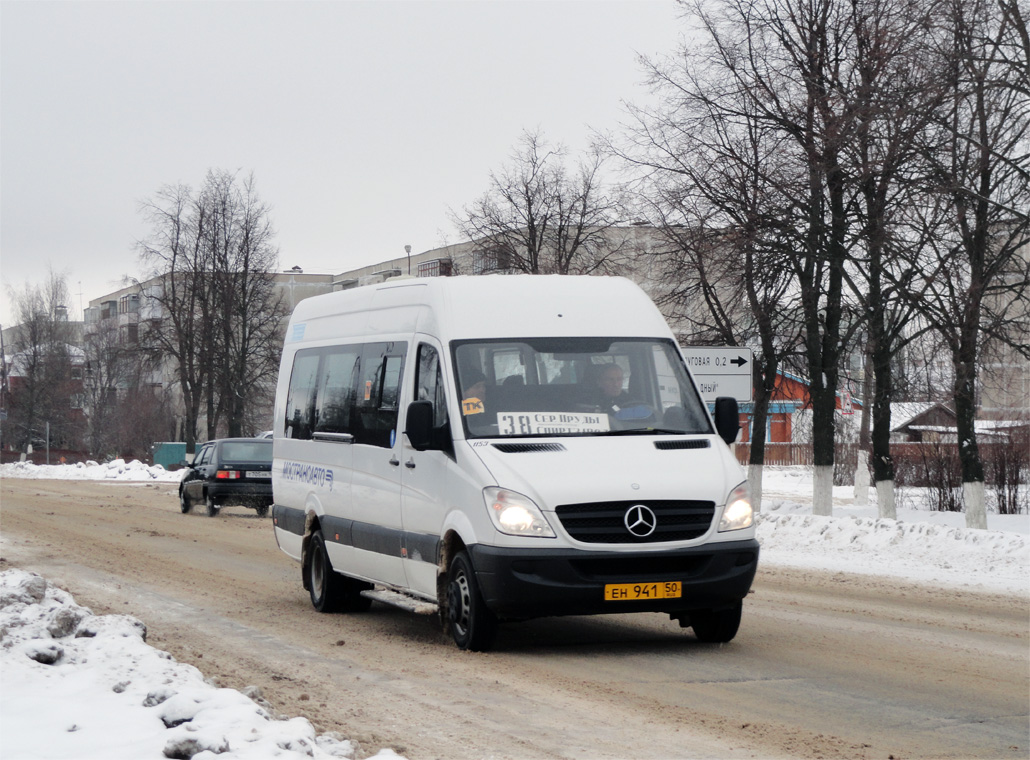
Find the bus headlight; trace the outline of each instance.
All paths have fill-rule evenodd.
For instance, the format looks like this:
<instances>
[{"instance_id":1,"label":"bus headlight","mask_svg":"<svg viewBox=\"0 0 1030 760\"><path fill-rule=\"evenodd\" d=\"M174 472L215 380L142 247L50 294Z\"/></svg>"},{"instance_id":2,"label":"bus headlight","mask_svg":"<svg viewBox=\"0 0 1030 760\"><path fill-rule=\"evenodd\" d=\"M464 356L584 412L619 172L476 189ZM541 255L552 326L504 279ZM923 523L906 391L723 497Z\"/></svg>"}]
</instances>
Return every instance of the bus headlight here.
<instances>
[{"instance_id":1,"label":"bus headlight","mask_svg":"<svg viewBox=\"0 0 1030 760\"><path fill-rule=\"evenodd\" d=\"M496 487L487 487L483 492L488 511L497 530L508 535L544 537L555 537L554 532L535 503L527 497L519 493Z\"/></svg>"},{"instance_id":2,"label":"bus headlight","mask_svg":"<svg viewBox=\"0 0 1030 760\"><path fill-rule=\"evenodd\" d=\"M750 499L749 490L746 482L739 485L731 491L727 499L726 504L719 526L719 532L737 530L747 528L753 524L754 514Z\"/></svg>"}]
</instances>

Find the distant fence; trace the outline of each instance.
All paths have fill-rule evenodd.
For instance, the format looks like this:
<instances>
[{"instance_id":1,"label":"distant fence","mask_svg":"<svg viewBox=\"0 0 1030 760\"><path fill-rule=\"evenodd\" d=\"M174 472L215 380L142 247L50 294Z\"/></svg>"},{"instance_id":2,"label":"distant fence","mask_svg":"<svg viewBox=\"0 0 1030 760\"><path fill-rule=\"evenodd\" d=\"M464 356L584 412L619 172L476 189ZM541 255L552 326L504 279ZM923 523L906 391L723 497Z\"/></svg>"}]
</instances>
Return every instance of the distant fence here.
<instances>
[{"instance_id":1,"label":"distant fence","mask_svg":"<svg viewBox=\"0 0 1030 760\"><path fill-rule=\"evenodd\" d=\"M87 462L90 458L88 453L78 450L71 450L51 448L49 452L49 464L74 464L80 462ZM34 449L33 453L26 456L26 460L38 465L44 465L48 463L48 454L45 448L40 449ZM0 463L5 464L20 461L23 453L16 451L2 450L0 454Z\"/></svg>"},{"instance_id":2,"label":"distant fence","mask_svg":"<svg viewBox=\"0 0 1030 760\"><path fill-rule=\"evenodd\" d=\"M956 469L960 468L957 444L901 442L891 444L891 452L897 469L901 470L930 460L937 461L942 460ZM813 449L811 443L766 443L764 461L765 465L813 465ZM1001 453L1010 451L1014 446L1025 445L1021 442L1008 443L979 443L978 447L982 458L985 462L994 460ZM836 444L834 461L857 463L857 443ZM739 463L746 465L750 459L751 443L738 443L734 448Z\"/></svg>"},{"instance_id":3,"label":"distant fence","mask_svg":"<svg viewBox=\"0 0 1030 760\"><path fill-rule=\"evenodd\" d=\"M813 452L811 444L775 443L766 443L764 450L764 464L769 465L813 465ZM735 453L740 464L745 465L749 462L751 451L751 443L738 443L735 447Z\"/></svg>"},{"instance_id":4,"label":"distant fence","mask_svg":"<svg viewBox=\"0 0 1030 760\"><path fill-rule=\"evenodd\" d=\"M932 488L940 505L935 509L958 510L961 504L962 473L957 444L931 442L913 443L891 443L891 453L894 461L895 483L902 487ZM984 471L984 482L1001 514L1020 514L1030 507L1030 445L1025 436L1018 436L1008 443L982 443L978 446ZM766 443L764 464L776 466L795 465L811 466L814 462L811 444ZM857 468L857 444L838 444L835 448L833 483L838 486L853 485ZM751 444L736 444L736 455L741 465L746 465L750 456Z\"/></svg>"}]
</instances>

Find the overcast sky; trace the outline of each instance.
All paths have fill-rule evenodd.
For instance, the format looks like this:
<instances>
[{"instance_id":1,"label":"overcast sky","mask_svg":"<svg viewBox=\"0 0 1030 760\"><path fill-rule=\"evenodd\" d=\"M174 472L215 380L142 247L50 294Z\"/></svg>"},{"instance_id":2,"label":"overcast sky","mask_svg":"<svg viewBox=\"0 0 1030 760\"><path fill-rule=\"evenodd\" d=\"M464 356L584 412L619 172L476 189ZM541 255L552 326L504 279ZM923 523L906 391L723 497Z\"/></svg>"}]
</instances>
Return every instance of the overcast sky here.
<instances>
[{"instance_id":1,"label":"overcast sky","mask_svg":"<svg viewBox=\"0 0 1030 760\"><path fill-rule=\"evenodd\" d=\"M335 273L401 255L407 243L417 253L458 240L448 216L486 191L489 172L505 165L523 130L540 128L551 142L564 142L575 152L586 146L591 129L612 130L625 120L622 102L647 98L638 56L671 53L681 29L672 0L536 2L32 2L0 1L0 319L6 326L13 317L7 288L43 281L48 264L68 277L71 313L81 319L81 305L122 286L122 277L142 273L134 243L148 233L137 206L166 184L200 185L210 167L254 173L261 198L271 205L283 270L299 264L306 271Z\"/></svg>"}]
</instances>

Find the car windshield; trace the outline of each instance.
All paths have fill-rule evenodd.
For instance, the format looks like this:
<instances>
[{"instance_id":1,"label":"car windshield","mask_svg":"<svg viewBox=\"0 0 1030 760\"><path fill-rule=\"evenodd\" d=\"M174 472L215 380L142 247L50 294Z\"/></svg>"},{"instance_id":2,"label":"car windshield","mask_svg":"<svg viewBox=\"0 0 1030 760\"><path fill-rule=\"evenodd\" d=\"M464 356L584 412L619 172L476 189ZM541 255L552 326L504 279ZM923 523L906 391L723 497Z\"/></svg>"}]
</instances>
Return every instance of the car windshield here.
<instances>
[{"instance_id":1,"label":"car windshield","mask_svg":"<svg viewBox=\"0 0 1030 760\"><path fill-rule=\"evenodd\" d=\"M223 461L272 463L272 440L263 439L250 441L227 441L222 444L221 457Z\"/></svg>"},{"instance_id":2,"label":"car windshield","mask_svg":"<svg viewBox=\"0 0 1030 760\"><path fill-rule=\"evenodd\" d=\"M673 341L660 339L562 338L454 342L452 346L463 426L469 438L494 437L654 434L711 434L710 422Z\"/></svg>"}]
</instances>

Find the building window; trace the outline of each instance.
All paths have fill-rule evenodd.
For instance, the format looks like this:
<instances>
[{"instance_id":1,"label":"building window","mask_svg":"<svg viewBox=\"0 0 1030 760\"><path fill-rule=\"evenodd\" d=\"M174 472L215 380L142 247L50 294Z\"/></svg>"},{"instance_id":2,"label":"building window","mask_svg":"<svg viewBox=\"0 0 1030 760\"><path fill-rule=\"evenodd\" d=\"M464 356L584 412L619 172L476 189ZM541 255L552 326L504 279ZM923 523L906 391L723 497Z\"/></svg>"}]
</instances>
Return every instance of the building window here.
<instances>
[{"instance_id":1,"label":"building window","mask_svg":"<svg viewBox=\"0 0 1030 760\"><path fill-rule=\"evenodd\" d=\"M421 277L444 277L451 276L452 272L452 261L448 258L443 259L437 259L420 263L418 266L417 276Z\"/></svg>"},{"instance_id":2,"label":"building window","mask_svg":"<svg viewBox=\"0 0 1030 760\"><path fill-rule=\"evenodd\" d=\"M474 255L473 266L473 274L478 275L493 272L510 270L511 266L511 256L509 251L499 248L489 249L491 250L476 251Z\"/></svg>"},{"instance_id":3,"label":"building window","mask_svg":"<svg viewBox=\"0 0 1030 760\"><path fill-rule=\"evenodd\" d=\"M139 294L134 293L123 296L119 299L118 306L118 314L138 313L139 309Z\"/></svg>"}]
</instances>

